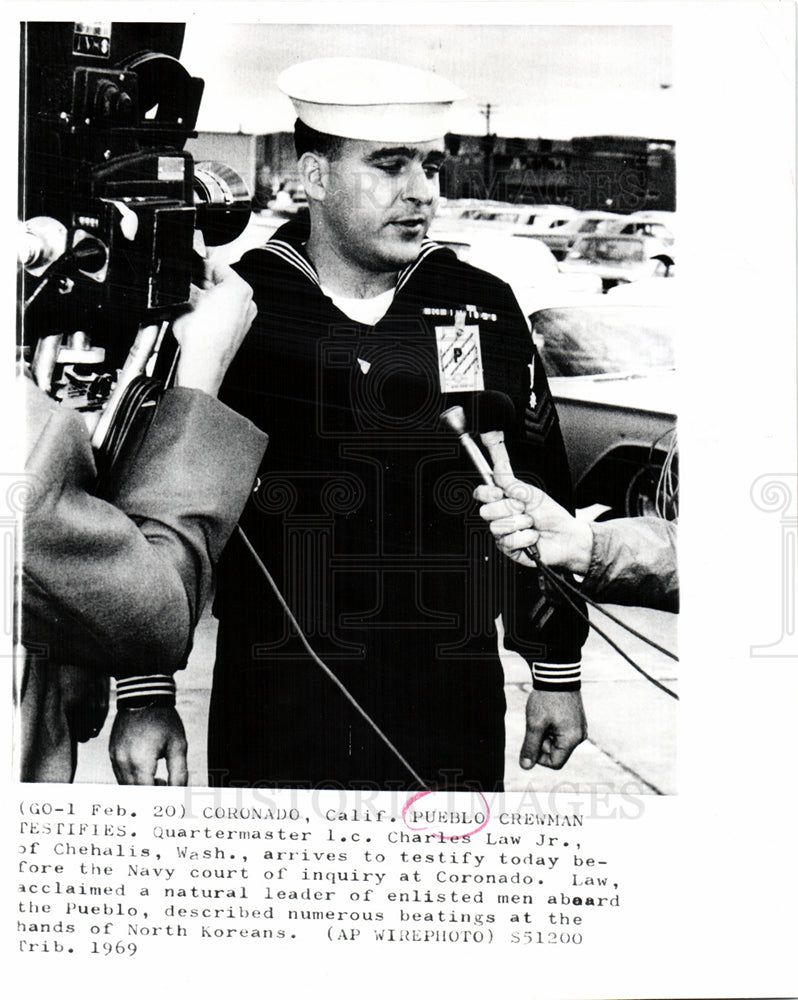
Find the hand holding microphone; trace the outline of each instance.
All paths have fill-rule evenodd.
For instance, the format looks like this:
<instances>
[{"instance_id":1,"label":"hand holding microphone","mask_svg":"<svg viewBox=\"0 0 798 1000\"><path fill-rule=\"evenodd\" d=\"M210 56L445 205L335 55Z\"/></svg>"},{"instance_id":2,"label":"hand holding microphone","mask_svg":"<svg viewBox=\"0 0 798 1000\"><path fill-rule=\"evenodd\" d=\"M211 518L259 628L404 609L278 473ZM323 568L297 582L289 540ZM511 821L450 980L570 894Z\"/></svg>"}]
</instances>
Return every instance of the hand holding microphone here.
<instances>
[{"instance_id":1,"label":"hand holding microphone","mask_svg":"<svg viewBox=\"0 0 798 1000\"><path fill-rule=\"evenodd\" d=\"M206 262L203 289L192 288L191 306L172 325L172 330L181 350L177 365L175 386L199 389L213 396L217 395L228 368L257 314L250 286L228 266Z\"/></svg>"},{"instance_id":2,"label":"hand holding microphone","mask_svg":"<svg viewBox=\"0 0 798 1000\"><path fill-rule=\"evenodd\" d=\"M494 464L495 486L479 486L473 494L480 505L480 516L486 520L500 550L511 559L530 567L535 565L525 550L534 547L545 565L583 575L588 572L593 544L593 535L590 526L574 517L543 491L515 478L506 455L486 443Z\"/></svg>"},{"instance_id":3,"label":"hand holding microphone","mask_svg":"<svg viewBox=\"0 0 798 1000\"><path fill-rule=\"evenodd\" d=\"M469 416L461 406L450 407L440 416L457 435L485 483L474 491L474 498L481 504L480 514L488 523L500 551L521 565L534 568L533 555L548 566L585 575L589 566L593 540L589 525L576 519L543 491L516 478L504 442L504 429L512 423L514 412L511 400L504 393L485 391L463 401L470 411ZM476 428L490 457L490 464L466 430L469 424Z\"/></svg>"}]
</instances>

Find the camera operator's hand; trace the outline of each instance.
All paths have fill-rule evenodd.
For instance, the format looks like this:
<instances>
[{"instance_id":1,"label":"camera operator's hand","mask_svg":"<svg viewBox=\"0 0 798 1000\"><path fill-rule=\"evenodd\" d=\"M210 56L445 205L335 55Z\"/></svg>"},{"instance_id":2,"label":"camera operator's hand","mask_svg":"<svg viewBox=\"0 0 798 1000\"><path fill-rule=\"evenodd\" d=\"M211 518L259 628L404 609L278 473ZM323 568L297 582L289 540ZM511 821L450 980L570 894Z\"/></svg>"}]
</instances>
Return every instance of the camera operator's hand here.
<instances>
[{"instance_id":1,"label":"camera operator's hand","mask_svg":"<svg viewBox=\"0 0 798 1000\"><path fill-rule=\"evenodd\" d=\"M199 389L211 395L216 396L229 366L257 314L250 286L228 266L206 262L204 289L192 288L191 307L172 324L173 333L181 348L177 368L175 385L183 387Z\"/></svg>"},{"instance_id":2,"label":"camera operator's hand","mask_svg":"<svg viewBox=\"0 0 798 1000\"><path fill-rule=\"evenodd\" d=\"M114 772L119 784L153 785L159 783L155 777L159 758L164 758L167 764L168 784L172 786L185 786L188 780L187 765L187 745L184 728L179 715L174 707L157 704L137 709L118 708L110 737L109 752Z\"/></svg>"}]
</instances>

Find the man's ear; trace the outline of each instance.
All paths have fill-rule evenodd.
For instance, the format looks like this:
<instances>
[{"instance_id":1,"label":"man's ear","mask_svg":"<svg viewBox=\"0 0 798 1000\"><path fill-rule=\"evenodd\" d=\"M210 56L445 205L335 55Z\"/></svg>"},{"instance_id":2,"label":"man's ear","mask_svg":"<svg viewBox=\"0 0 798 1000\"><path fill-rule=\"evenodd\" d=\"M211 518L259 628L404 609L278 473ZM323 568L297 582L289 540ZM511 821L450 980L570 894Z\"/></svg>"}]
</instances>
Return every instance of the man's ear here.
<instances>
[{"instance_id":1,"label":"man's ear","mask_svg":"<svg viewBox=\"0 0 798 1000\"><path fill-rule=\"evenodd\" d=\"M323 155L313 152L305 152L298 161L299 174L307 196L311 200L321 201L325 199L329 183L329 162Z\"/></svg>"}]
</instances>

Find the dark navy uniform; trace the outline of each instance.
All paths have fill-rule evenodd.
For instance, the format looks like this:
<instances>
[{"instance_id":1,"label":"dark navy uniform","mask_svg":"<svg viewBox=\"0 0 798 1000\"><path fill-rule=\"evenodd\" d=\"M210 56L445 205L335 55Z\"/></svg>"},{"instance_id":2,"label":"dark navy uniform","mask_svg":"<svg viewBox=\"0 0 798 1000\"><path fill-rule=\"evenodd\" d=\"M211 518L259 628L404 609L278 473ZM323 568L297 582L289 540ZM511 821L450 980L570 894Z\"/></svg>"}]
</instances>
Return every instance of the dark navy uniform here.
<instances>
[{"instance_id":1,"label":"dark navy uniform","mask_svg":"<svg viewBox=\"0 0 798 1000\"><path fill-rule=\"evenodd\" d=\"M515 473L570 506L569 474L556 414L528 329L508 285L461 262L448 249L426 242L417 260L401 273L392 305L376 326L364 326L345 316L321 290L314 270L302 252L302 226L293 222L278 232L267 248L248 253L236 269L253 287L259 317L229 371L222 396L229 405L269 432L271 444L257 489L241 522L245 532L267 566L313 647L419 774L430 785L502 787L505 701L494 619L502 613L508 644L533 664L577 663L586 629L569 608L549 604L541 616L538 575L500 556L471 496L478 480L456 437L442 427L438 417L455 399L441 390L438 338L456 323L478 331L485 389L505 392L515 404L515 420L505 436ZM234 537L221 560L216 608L220 623L210 720L209 757L211 783L224 785L371 788L412 788L414 779L302 647L249 551Z\"/></svg>"}]
</instances>

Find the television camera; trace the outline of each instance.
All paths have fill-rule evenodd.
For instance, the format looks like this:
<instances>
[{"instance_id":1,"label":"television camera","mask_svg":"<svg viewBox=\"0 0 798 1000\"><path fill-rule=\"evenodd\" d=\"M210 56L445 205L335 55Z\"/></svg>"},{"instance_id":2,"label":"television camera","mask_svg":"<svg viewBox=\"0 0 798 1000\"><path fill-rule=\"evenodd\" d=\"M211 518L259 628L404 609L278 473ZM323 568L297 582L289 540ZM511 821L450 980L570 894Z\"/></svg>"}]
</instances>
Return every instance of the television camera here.
<instances>
[{"instance_id":1,"label":"television camera","mask_svg":"<svg viewBox=\"0 0 798 1000\"><path fill-rule=\"evenodd\" d=\"M169 319L189 302L192 277L197 284L203 249L229 243L244 230L250 215L250 198L242 177L221 162L195 162L184 146L194 132L204 85L179 63L185 29L183 24L102 22L31 22L22 25L21 191L20 296L22 303L20 341L38 385L63 404L93 415L93 443L102 455L119 424L128 422L155 385L168 384L178 348L168 331Z\"/></svg>"}]
</instances>

